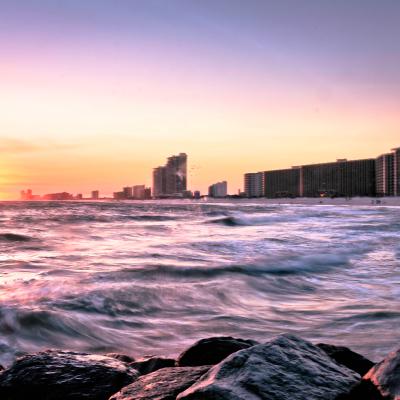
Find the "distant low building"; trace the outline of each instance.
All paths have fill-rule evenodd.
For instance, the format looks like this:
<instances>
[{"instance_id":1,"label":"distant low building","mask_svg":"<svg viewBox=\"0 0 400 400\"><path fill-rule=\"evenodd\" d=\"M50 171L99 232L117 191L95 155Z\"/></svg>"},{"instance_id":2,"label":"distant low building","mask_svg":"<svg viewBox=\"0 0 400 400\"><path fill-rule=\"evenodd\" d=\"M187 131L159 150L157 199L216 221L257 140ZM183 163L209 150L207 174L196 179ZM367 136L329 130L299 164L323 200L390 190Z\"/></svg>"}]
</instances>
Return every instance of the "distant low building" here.
<instances>
[{"instance_id":1,"label":"distant low building","mask_svg":"<svg viewBox=\"0 0 400 400\"><path fill-rule=\"evenodd\" d=\"M125 199L132 199L133 197L133 188L128 186L129 187L124 187L123 190L123 195Z\"/></svg>"},{"instance_id":2,"label":"distant low building","mask_svg":"<svg viewBox=\"0 0 400 400\"><path fill-rule=\"evenodd\" d=\"M227 182L225 181L221 181L223 182L218 182L210 186L209 185L208 193L209 197L218 198L222 198L227 196Z\"/></svg>"},{"instance_id":3,"label":"distant low building","mask_svg":"<svg viewBox=\"0 0 400 400\"><path fill-rule=\"evenodd\" d=\"M118 191L120 192L114 192L113 194L113 198L116 200L121 200L125 199L125 193L122 191Z\"/></svg>"},{"instance_id":4,"label":"distant low building","mask_svg":"<svg viewBox=\"0 0 400 400\"><path fill-rule=\"evenodd\" d=\"M145 196L145 185L136 185L134 186L133 187L133 198L136 200L144 200Z\"/></svg>"},{"instance_id":5,"label":"distant low building","mask_svg":"<svg viewBox=\"0 0 400 400\"><path fill-rule=\"evenodd\" d=\"M67 192L62 192L60 193L53 193L44 195L43 198L45 200L51 200L51 201L55 200L59 201L64 200L73 200L74 198L75 197L71 194Z\"/></svg>"}]
</instances>

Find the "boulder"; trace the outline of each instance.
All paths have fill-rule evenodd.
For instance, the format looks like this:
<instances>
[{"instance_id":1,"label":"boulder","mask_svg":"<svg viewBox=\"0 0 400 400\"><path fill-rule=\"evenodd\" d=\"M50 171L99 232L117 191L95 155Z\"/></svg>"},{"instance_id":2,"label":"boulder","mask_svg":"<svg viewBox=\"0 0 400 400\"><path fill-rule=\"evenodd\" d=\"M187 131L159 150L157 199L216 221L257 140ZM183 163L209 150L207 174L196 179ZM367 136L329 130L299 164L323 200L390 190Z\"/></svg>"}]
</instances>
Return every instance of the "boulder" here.
<instances>
[{"instance_id":1,"label":"boulder","mask_svg":"<svg viewBox=\"0 0 400 400\"><path fill-rule=\"evenodd\" d=\"M104 356L114 358L120 361L127 363L131 363L135 361L136 360L132 357L124 354L116 353L108 353Z\"/></svg>"},{"instance_id":2,"label":"boulder","mask_svg":"<svg viewBox=\"0 0 400 400\"><path fill-rule=\"evenodd\" d=\"M199 366L195 367L173 367L160 369L152 373L142 376L133 383L123 389L111 397L110 400L176 400L176 396L194 383L209 370L210 366Z\"/></svg>"},{"instance_id":3,"label":"boulder","mask_svg":"<svg viewBox=\"0 0 400 400\"><path fill-rule=\"evenodd\" d=\"M177 366L189 366L210 365L214 365L218 363L234 352L259 344L257 342L250 340L239 339L231 337L212 337L210 338L200 340L184 351L179 356L177 362Z\"/></svg>"},{"instance_id":4,"label":"boulder","mask_svg":"<svg viewBox=\"0 0 400 400\"><path fill-rule=\"evenodd\" d=\"M389 400L400 400L400 348L398 350L391 353L382 361L374 366L364 377L363 379L372 383L376 388L382 397Z\"/></svg>"},{"instance_id":5,"label":"boulder","mask_svg":"<svg viewBox=\"0 0 400 400\"><path fill-rule=\"evenodd\" d=\"M130 363L130 366L137 370L141 375L149 374L162 368L172 367L175 366L176 360L171 358L158 357L154 356L149 356Z\"/></svg>"},{"instance_id":6,"label":"boulder","mask_svg":"<svg viewBox=\"0 0 400 400\"><path fill-rule=\"evenodd\" d=\"M316 345L321 349L338 363L345 366L350 369L356 372L362 376L366 374L375 364L371 361L359 354L353 351L346 347L336 346L328 344L320 343Z\"/></svg>"},{"instance_id":7,"label":"boulder","mask_svg":"<svg viewBox=\"0 0 400 400\"><path fill-rule=\"evenodd\" d=\"M35 354L26 355L16 360L12 366L0 374L0 398L10 400L42 399L49 400L105 400L123 387L133 382L138 376L138 372L126 364L113 358L97 355L92 355L81 353L58 351L46 351Z\"/></svg>"},{"instance_id":8,"label":"boulder","mask_svg":"<svg viewBox=\"0 0 400 400\"><path fill-rule=\"evenodd\" d=\"M337 400L385 400L381 395L376 387L368 380L363 380L353 388L349 393L339 397Z\"/></svg>"},{"instance_id":9,"label":"boulder","mask_svg":"<svg viewBox=\"0 0 400 400\"><path fill-rule=\"evenodd\" d=\"M309 342L292 335L281 335L264 344L258 345L236 352L212 368L197 382L178 396L176 400L290 400L331 400L336 399L342 394L348 393L355 384L360 381L360 376L352 370L338 364L319 348Z\"/></svg>"}]
</instances>

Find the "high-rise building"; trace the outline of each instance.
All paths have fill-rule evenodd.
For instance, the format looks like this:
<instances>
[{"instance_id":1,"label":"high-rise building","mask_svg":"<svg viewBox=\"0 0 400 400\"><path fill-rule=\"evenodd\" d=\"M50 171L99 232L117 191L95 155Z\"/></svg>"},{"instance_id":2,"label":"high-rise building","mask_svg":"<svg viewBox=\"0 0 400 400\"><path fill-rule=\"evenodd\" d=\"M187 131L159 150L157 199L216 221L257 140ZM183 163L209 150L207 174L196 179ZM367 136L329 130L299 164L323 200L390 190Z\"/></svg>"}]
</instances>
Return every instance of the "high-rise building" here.
<instances>
[{"instance_id":1,"label":"high-rise building","mask_svg":"<svg viewBox=\"0 0 400 400\"><path fill-rule=\"evenodd\" d=\"M393 196L395 193L395 188L394 163L395 157L394 153L388 153L377 157L376 162L376 194L379 196Z\"/></svg>"},{"instance_id":2,"label":"high-rise building","mask_svg":"<svg viewBox=\"0 0 400 400\"><path fill-rule=\"evenodd\" d=\"M152 191L153 193L153 197L157 198L166 194L166 167L161 166L153 169L153 187Z\"/></svg>"},{"instance_id":3,"label":"high-rise building","mask_svg":"<svg viewBox=\"0 0 400 400\"><path fill-rule=\"evenodd\" d=\"M169 157L165 166L158 167L153 170L153 197L172 196L182 196L187 190L187 155L183 152L178 155Z\"/></svg>"},{"instance_id":4,"label":"high-rise building","mask_svg":"<svg viewBox=\"0 0 400 400\"><path fill-rule=\"evenodd\" d=\"M214 184L209 187L208 195L211 197L216 198L222 198L227 196L227 183L226 181L222 181Z\"/></svg>"},{"instance_id":5,"label":"high-rise building","mask_svg":"<svg viewBox=\"0 0 400 400\"><path fill-rule=\"evenodd\" d=\"M181 153L177 156L173 156L169 157L166 166L166 194L174 195L175 194L180 194L187 190L187 156L185 153Z\"/></svg>"},{"instance_id":6,"label":"high-rise building","mask_svg":"<svg viewBox=\"0 0 400 400\"><path fill-rule=\"evenodd\" d=\"M297 197L301 195L301 167L291 167L293 168L279 170L267 171L263 172L263 195L269 198L284 197Z\"/></svg>"},{"instance_id":7,"label":"high-rise building","mask_svg":"<svg viewBox=\"0 0 400 400\"><path fill-rule=\"evenodd\" d=\"M250 198L257 197L263 197L264 195L264 185L263 181L264 177L262 172L259 172L255 173L246 173L244 176L244 191L246 195L246 197Z\"/></svg>"},{"instance_id":8,"label":"high-rise building","mask_svg":"<svg viewBox=\"0 0 400 400\"><path fill-rule=\"evenodd\" d=\"M400 147L392 149L393 156L394 158L393 162L394 168L394 195L396 196L400 196Z\"/></svg>"},{"instance_id":9,"label":"high-rise building","mask_svg":"<svg viewBox=\"0 0 400 400\"><path fill-rule=\"evenodd\" d=\"M375 184L375 159L370 159L356 160L348 161L344 159L340 159L335 162L309 165L305 165L301 167L301 176L302 186L299 191L306 197L331 196L349 197L358 196L374 196L376 191Z\"/></svg>"},{"instance_id":10,"label":"high-rise building","mask_svg":"<svg viewBox=\"0 0 400 400\"><path fill-rule=\"evenodd\" d=\"M91 199L96 200L100 199L99 198L99 191L97 190L95 190L91 192Z\"/></svg>"}]
</instances>

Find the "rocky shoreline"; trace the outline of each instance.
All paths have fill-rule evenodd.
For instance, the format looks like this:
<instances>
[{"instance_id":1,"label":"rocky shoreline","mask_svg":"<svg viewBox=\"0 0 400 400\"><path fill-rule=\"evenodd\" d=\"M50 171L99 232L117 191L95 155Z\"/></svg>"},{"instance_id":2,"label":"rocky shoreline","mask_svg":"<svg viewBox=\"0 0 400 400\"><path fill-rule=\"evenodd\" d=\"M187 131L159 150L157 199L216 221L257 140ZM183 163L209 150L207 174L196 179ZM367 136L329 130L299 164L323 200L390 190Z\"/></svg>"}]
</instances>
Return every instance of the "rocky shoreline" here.
<instances>
[{"instance_id":1,"label":"rocky shoreline","mask_svg":"<svg viewBox=\"0 0 400 400\"><path fill-rule=\"evenodd\" d=\"M294 335L284 334L263 343L229 337L216 337L200 340L181 353L176 359L153 356L136 359L128 355L112 354L100 355L50 350L20 357L8 368L0 371L0 400L39 399L44 400L237 400L400 400L400 349L391 353L383 360L376 364L347 348L326 344L313 344Z\"/></svg>"}]
</instances>

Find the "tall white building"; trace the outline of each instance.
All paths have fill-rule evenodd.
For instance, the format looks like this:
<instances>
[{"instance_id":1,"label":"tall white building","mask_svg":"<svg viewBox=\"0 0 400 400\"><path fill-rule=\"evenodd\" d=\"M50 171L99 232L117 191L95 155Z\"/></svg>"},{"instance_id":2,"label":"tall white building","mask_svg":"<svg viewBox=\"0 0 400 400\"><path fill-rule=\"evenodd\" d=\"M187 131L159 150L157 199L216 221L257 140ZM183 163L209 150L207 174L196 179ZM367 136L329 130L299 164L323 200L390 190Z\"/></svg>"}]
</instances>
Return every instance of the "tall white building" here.
<instances>
[{"instance_id":1,"label":"tall white building","mask_svg":"<svg viewBox=\"0 0 400 400\"><path fill-rule=\"evenodd\" d=\"M222 181L214 184L209 187L209 196L211 197L218 198L222 198L227 196L227 183L226 181Z\"/></svg>"},{"instance_id":2,"label":"tall white building","mask_svg":"<svg viewBox=\"0 0 400 400\"><path fill-rule=\"evenodd\" d=\"M264 175L261 171L256 173L246 173L244 176L244 191L246 195L246 197L252 198L253 197L261 197L265 196L264 189L263 179Z\"/></svg>"}]
</instances>

